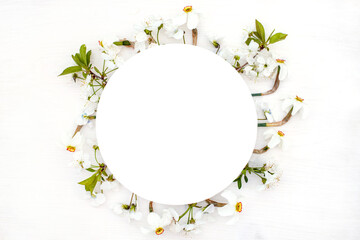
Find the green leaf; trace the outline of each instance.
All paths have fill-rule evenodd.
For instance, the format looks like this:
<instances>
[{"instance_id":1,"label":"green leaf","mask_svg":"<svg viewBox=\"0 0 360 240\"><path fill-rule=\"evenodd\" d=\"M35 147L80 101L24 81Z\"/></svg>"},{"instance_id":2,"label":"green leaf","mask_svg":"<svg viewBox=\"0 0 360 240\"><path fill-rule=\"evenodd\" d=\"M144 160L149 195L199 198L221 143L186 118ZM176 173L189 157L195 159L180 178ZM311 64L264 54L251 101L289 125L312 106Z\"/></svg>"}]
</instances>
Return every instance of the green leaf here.
<instances>
[{"instance_id":1,"label":"green leaf","mask_svg":"<svg viewBox=\"0 0 360 240\"><path fill-rule=\"evenodd\" d=\"M88 65L87 60L86 51L86 47L84 43L83 45L81 45L80 49L79 53L80 51L80 57L82 58L80 58L82 61L86 66Z\"/></svg>"},{"instance_id":2,"label":"green leaf","mask_svg":"<svg viewBox=\"0 0 360 240\"><path fill-rule=\"evenodd\" d=\"M263 41L261 42L265 42L265 31L263 25L257 20L255 20L256 30L259 35L261 40Z\"/></svg>"},{"instance_id":3,"label":"green leaf","mask_svg":"<svg viewBox=\"0 0 360 240\"><path fill-rule=\"evenodd\" d=\"M92 50L88 51L86 55L86 60L88 66L90 62L91 51Z\"/></svg>"},{"instance_id":4,"label":"green leaf","mask_svg":"<svg viewBox=\"0 0 360 240\"><path fill-rule=\"evenodd\" d=\"M244 179L246 183L248 182L248 178L245 174L244 176Z\"/></svg>"},{"instance_id":5,"label":"green leaf","mask_svg":"<svg viewBox=\"0 0 360 240\"><path fill-rule=\"evenodd\" d=\"M78 58L74 55L72 55L72 58L74 61L78 66L82 66L82 64Z\"/></svg>"},{"instance_id":6,"label":"green leaf","mask_svg":"<svg viewBox=\"0 0 360 240\"><path fill-rule=\"evenodd\" d=\"M127 40L123 40L125 41L117 41L112 43L115 45L120 46L124 45L125 46L130 46L131 44L131 42Z\"/></svg>"},{"instance_id":7,"label":"green leaf","mask_svg":"<svg viewBox=\"0 0 360 240\"><path fill-rule=\"evenodd\" d=\"M259 44L260 45L263 43L257 38L250 37L252 38L248 38L245 43L248 45L249 45L251 41L253 41Z\"/></svg>"},{"instance_id":8,"label":"green leaf","mask_svg":"<svg viewBox=\"0 0 360 240\"><path fill-rule=\"evenodd\" d=\"M86 170L90 172L94 172L97 171L91 168L87 168Z\"/></svg>"},{"instance_id":9,"label":"green leaf","mask_svg":"<svg viewBox=\"0 0 360 240\"><path fill-rule=\"evenodd\" d=\"M266 44L272 36L275 30L276 29L274 29L269 36L266 41Z\"/></svg>"},{"instance_id":10,"label":"green leaf","mask_svg":"<svg viewBox=\"0 0 360 240\"><path fill-rule=\"evenodd\" d=\"M76 57L80 64L80 66L85 67L86 67L86 66L85 62L81 59L81 57L79 53L76 53L75 55L75 59Z\"/></svg>"},{"instance_id":11,"label":"green leaf","mask_svg":"<svg viewBox=\"0 0 360 240\"><path fill-rule=\"evenodd\" d=\"M241 178L237 181L238 185L238 189L241 189L242 185Z\"/></svg>"},{"instance_id":12,"label":"green leaf","mask_svg":"<svg viewBox=\"0 0 360 240\"><path fill-rule=\"evenodd\" d=\"M95 65L94 67L95 71L99 74L101 75L101 73L97 67Z\"/></svg>"},{"instance_id":13,"label":"green leaf","mask_svg":"<svg viewBox=\"0 0 360 240\"><path fill-rule=\"evenodd\" d=\"M79 66L71 66L73 67L69 67L64 70L59 76L65 75L78 72L82 70L83 69Z\"/></svg>"},{"instance_id":14,"label":"green leaf","mask_svg":"<svg viewBox=\"0 0 360 240\"><path fill-rule=\"evenodd\" d=\"M78 184L83 185L85 186L85 190L90 192L91 193L92 193L96 185L99 180L99 176L101 180L101 174L100 176L97 172L90 177L78 183Z\"/></svg>"},{"instance_id":15,"label":"green leaf","mask_svg":"<svg viewBox=\"0 0 360 240\"><path fill-rule=\"evenodd\" d=\"M273 36L271 36L270 40L270 44L271 44L284 40L287 36L287 34L279 33L274 34Z\"/></svg>"}]
</instances>

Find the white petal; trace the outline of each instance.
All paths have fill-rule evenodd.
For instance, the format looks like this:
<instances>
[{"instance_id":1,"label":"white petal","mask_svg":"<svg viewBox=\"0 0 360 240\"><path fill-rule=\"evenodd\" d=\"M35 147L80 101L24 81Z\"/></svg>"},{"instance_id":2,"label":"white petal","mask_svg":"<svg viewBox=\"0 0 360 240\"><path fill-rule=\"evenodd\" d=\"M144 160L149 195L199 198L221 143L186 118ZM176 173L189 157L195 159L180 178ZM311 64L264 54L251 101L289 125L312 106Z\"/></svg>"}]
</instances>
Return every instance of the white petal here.
<instances>
[{"instance_id":1,"label":"white petal","mask_svg":"<svg viewBox=\"0 0 360 240\"><path fill-rule=\"evenodd\" d=\"M212 204L208 206L204 211L204 213L213 213L215 209L215 206Z\"/></svg>"},{"instance_id":2,"label":"white petal","mask_svg":"<svg viewBox=\"0 0 360 240\"><path fill-rule=\"evenodd\" d=\"M205 213L201 210L200 210L196 212L194 216L195 221L196 220L200 220L204 214Z\"/></svg>"},{"instance_id":3,"label":"white petal","mask_svg":"<svg viewBox=\"0 0 360 240\"><path fill-rule=\"evenodd\" d=\"M179 216L177 212L176 213L175 209L171 208L167 209L165 209L164 212L168 212L171 216L172 217L177 220L178 220Z\"/></svg>"},{"instance_id":4,"label":"white petal","mask_svg":"<svg viewBox=\"0 0 360 240\"><path fill-rule=\"evenodd\" d=\"M231 205L227 204L229 205L225 205L224 207L217 208L218 210L218 214L221 216L231 216L235 214L235 206Z\"/></svg>"},{"instance_id":5,"label":"white petal","mask_svg":"<svg viewBox=\"0 0 360 240\"><path fill-rule=\"evenodd\" d=\"M184 33L183 30L179 29L171 36L176 39L181 39L182 38Z\"/></svg>"},{"instance_id":6,"label":"white petal","mask_svg":"<svg viewBox=\"0 0 360 240\"><path fill-rule=\"evenodd\" d=\"M136 220L137 221L141 220L142 216L142 213L137 211L136 212L132 211L130 214L130 218Z\"/></svg>"},{"instance_id":7,"label":"white petal","mask_svg":"<svg viewBox=\"0 0 360 240\"><path fill-rule=\"evenodd\" d=\"M161 218L157 213L153 212L149 213L149 214L147 218L147 220L150 226L153 226L151 227L156 228L160 226L161 222Z\"/></svg>"},{"instance_id":8,"label":"white petal","mask_svg":"<svg viewBox=\"0 0 360 240\"><path fill-rule=\"evenodd\" d=\"M257 50L259 46L259 44L254 41L251 41L248 47L249 49L250 50L254 52L257 51Z\"/></svg>"},{"instance_id":9,"label":"white petal","mask_svg":"<svg viewBox=\"0 0 360 240\"><path fill-rule=\"evenodd\" d=\"M287 67L285 64L281 64L280 69L279 80L285 80L288 74Z\"/></svg>"},{"instance_id":10,"label":"white petal","mask_svg":"<svg viewBox=\"0 0 360 240\"><path fill-rule=\"evenodd\" d=\"M172 23L177 26L180 26L186 23L187 18L187 14L183 12L182 14L176 17L172 20Z\"/></svg>"},{"instance_id":11,"label":"white petal","mask_svg":"<svg viewBox=\"0 0 360 240\"><path fill-rule=\"evenodd\" d=\"M197 26L199 22L199 18L198 14L190 12L189 14L188 12L187 26L189 30L197 28Z\"/></svg>"},{"instance_id":12,"label":"white petal","mask_svg":"<svg viewBox=\"0 0 360 240\"><path fill-rule=\"evenodd\" d=\"M267 139L268 139L277 134L277 131L271 128L267 130L264 132L264 138Z\"/></svg>"},{"instance_id":13,"label":"white petal","mask_svg":"<svg viewBox=\"0 0 360 240\"><path fill-rule=\"evenodd\" d=\"M233 192L229 190L226 190L222 192L221 195L223 197L227 199L230 204L235 204L236 202L237 197Z\"/></svg>"},{"instance_id":14,"label":"white petal","mask_svg":"<svg viewBox=\"0 0 360 240\"><path fill-rule=\"evenodd\" d=\"M195 224L188 224L183 228L187 231L191 231L195 229Z\"/></svg>"},{"instance_id":15,"label":"white petal","mask_svg":"<svg viewBox=\"0 0 360 240\"><path fill-rule=\"evenodd\" d=\"M158 226L164 227L170 224L172 220L172 216L169 214L165 212L164 213L160 221L160 225Z\"/></svg>"},{"instance_id":16,"label":"white petal","mask_svg":"<svg viewBox=\"0 0 360 240\"><path fill-rule=\"evenodd\" d=\"M268 143L269 144L267 144L269 148L273 148L280 144L281 143L281 139L280 138L282 137L274 135Z\"/></svg>"},{"instance_id":17,"label":"white petal","mask_svg":"<svg viewBox=\"0 0 360 240\"><path fill-rule=\"evenodd\" d=\"M284 100L282 104L282 108L283 110L288 112L293 105L293 99L288 98Z\"/></svg>"}]
</instances>

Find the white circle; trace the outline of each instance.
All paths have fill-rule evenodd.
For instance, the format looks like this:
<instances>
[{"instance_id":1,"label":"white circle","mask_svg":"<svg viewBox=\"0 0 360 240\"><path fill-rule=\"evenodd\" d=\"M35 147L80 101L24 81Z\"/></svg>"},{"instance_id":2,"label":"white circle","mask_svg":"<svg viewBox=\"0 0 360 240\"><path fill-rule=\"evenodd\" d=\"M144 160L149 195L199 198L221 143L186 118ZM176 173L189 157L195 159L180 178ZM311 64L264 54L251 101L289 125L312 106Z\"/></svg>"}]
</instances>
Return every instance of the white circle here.
<instances>
[{"instance_id":1,"label":"white circle","mask_svg":"<svg viewBox=\"0 0 360 240\"><path fill-rule=\"evenodd\" d=\"M169 44L150 49L138 54L130 59L114 73L102 94L97 113L97 139L103 159L116 179L127 188L141 197L158 203L174 205L187 204L202 201L215 195L226 188L239 174L247 163L253 151L257 130L257 117L252 97L244 81L229 63L210 51L189 45Z\"/></svg>"}]
</instances>

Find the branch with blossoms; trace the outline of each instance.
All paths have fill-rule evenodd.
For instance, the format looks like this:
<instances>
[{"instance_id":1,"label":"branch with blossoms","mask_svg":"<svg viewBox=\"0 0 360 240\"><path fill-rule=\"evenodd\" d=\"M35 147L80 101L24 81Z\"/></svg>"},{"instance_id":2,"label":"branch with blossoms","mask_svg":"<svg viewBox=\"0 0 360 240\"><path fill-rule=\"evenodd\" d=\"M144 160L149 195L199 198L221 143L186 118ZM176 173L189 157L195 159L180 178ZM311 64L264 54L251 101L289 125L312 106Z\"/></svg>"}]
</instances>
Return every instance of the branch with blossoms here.
<instances>
[{"instance_id":1,"label":"branch with blossoms","mask_svg":"<svg viewBox=\"0 0 360 240\"><path fill-rule=\"evenodd\" d=\"M132 49L134 55L149 48L156 47L164 44L164 34L174 42L187 44L186 39L192 38L190 44L197 46L199 35L198 26L200 15L193 6L185 6L177 16L167 19L159 17L150 17L135 26L135 31L133 35L127 38L111 38L98 41L98 50L102 58L102 67L95 66L92 62L92 50L88 51L85 45L81 45L79 52L72 55L73 64L64 70L59 76L71 75L74 82L81 87L84 93L84 106L76 121L75 130L63 140L65 149L72 154L73 160L70 165L78 168L88 174L85 179L79 182L87 192L94 206L98 206L106 202L106 193L120 185L101 159L100 150L96 143L89 144L82 131L91 131L93 123L96 119L97 108L102 92L113 74L124 61L122 54L124 48ZM228 46L220 39L216 37L208 39L215 49L214 53L225 59L240 74L251 80L257 80L274 81L273 87L269 91L258 93L252 93L253 98L269 95L279 90L280 82L287 78L287 67L283 58L276 56L271 49L272 45L286 39L287 34L273 31L267 35L264 26L256 19L254 27L241 31L242 36L236 47ZM168 229L177 232L196 233L200 231L202 225L217 210L218 215L230 218L227 223L235 223L240 217L243 210L244 199L237 192L226 190L221 193L222 201L207 199L201 202L185 205L178 212L173 208L166 208L160 214L155 203L150 200L148 207L147 221L149 226L141 228L142 232L157 235L163 235ZM265 103L262 107L265 119L258 119L267 122L259 122L257 127L269 127L264 133L264 137L267 142L264 147L252 150L255 155L266 153L271 149L278 147L285 148L285 132L272 127L280 127L289 122L292 117L299 113L304 117L307 107L303 99L298 96L283 99L282 108L285 115L280 121L275 121L272 111ZM239 175L234 181L240 190L249 180L250 175L260 178L264 190L273 186L279 181L280 175L274 164L267 162L261 165L252 166L249 162L241 171ZM139 210L140 199L134 192L123 201L110 206L115 214L126 216L130 221L139 221L143 215ZM94 153L89 155L90 150Z\"/></svg>"}]
</instances>

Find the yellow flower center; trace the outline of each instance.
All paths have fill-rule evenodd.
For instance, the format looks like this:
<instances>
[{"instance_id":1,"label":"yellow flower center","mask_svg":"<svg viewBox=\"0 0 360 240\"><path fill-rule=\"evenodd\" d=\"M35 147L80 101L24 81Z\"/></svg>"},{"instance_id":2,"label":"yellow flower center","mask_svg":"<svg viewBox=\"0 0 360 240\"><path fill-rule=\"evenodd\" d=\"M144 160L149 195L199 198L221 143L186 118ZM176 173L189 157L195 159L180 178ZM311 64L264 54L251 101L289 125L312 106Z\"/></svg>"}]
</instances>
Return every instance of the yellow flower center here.
<instances>
[{"instance_id":1,"label":"yellow flower center","mask_svg":"<svg viewBox=\"0 0 360 240\"><path fill-rule=\"evenodd\" d=\"M277 59L275 60L279 63L284 63L286 61L283 59Z\"/></svg>"},{"instance_id":2,"label":"yellow flower center","mask_svg":"<svg viewBox=\"0 0 360 240\"><path fill-rule=\"evenodd\" d=\"M235 206L235 210L240 213L241 211L242 213L242 202L238 202Z\"/></svg>"},{"instance_id":3,"label":"yellow flower center","mask_svg":"<svg viewBox=\"0 0 360 240\"><path fill-rule=\"evenodd\" d=\"M297 95L295 99L300 102L303 102L305 100L299 97Z\"/></svg>"},{"instance_id":4,"label":"yellow flower center","mask_svg":"<svg viewBox=\"0 0 360 240\"><path fill-rule=\"evenodd\" d=\"M187 6L183 8L183 11L186 13L188 13L192 11L192 6Z\"/></svg>"},{"instance_id":5,"label":"yellow flower center","mask_svg":"<svg viewBox=\"0 0 360 240\"><path fill-rule=\"evenodd\" d=\"M158 227L155 231L156 235L161 235L164 231L165 230L161 227Z\"/></svg>"},{"instance_id":6,"label":"yellow flower center","mask_svg":"<svg viewBox=\"0 0 360 240\"><path fill-rule=\"evenodd\" d=\"M285 134L281 131L279 131L277 132L280 137L283 137Z\"/></svg>"},{"instance_id":7,"label":"yellow flower center","mask_svg":"<svg viewBox=\"0 0 360 240\"><path fill-rule=\"evenodd\" d=\"M98 41L98 42L101 47L105 47L103 45L103 42L102 41Z\"/></svg>"},{"instance_id":8,"label":"yellow flower center","mask_svg":"<svg viewBox=\"0 0 360 240\"><path fill-rule=\"evenodd\" d=\"M67 146L66 150L70 152L75 152L76 148L77 147L72 146L68 145L70 146Z\"/></svg>"}]
</instances>

